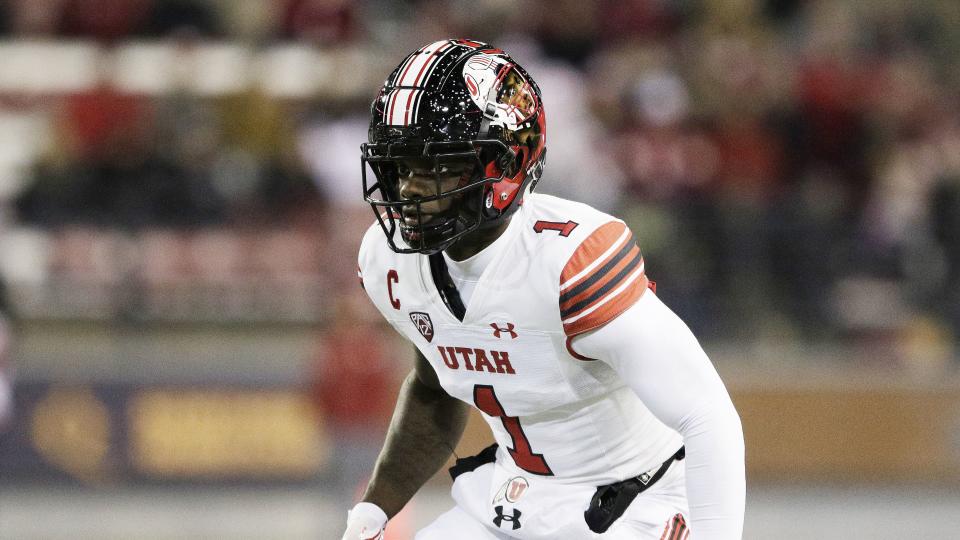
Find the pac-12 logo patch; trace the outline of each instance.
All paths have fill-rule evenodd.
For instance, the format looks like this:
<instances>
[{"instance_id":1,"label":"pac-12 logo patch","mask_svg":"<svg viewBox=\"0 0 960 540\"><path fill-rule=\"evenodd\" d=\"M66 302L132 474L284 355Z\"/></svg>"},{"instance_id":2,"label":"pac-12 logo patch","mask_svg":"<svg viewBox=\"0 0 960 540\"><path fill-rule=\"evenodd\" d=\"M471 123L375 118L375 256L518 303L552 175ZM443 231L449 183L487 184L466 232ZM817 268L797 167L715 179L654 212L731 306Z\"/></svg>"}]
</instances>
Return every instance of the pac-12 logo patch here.
<instances>
[{"instance_id":1,"label":"pac-12 logo patch","mask_svg":"<svg viewBox=\"0 0 960 540\"><path fill-rule=\"evenodd\" d=\"M411 312L410 315L411 320L421 334L428 342L432 342L434 335L434 329L429 314L422 312Z\"/></svg>"}]
</instances>

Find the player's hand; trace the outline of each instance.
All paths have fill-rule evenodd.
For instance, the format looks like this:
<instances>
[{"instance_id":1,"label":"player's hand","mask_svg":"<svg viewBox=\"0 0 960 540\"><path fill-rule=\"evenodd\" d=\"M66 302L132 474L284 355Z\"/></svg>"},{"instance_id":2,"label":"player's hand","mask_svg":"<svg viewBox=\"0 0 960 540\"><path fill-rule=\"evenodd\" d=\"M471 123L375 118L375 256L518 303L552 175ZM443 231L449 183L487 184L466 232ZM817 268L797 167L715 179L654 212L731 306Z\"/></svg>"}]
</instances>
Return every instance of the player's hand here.
<instances>
[{"instance_id":1,"label":"player's hand","mask_svg":"<svg viewBox=\"0 0 960 540\"><path fill-rule=\"evenodd\" d=\"M360 502L351 509L348 513L347 527L341 540L383 540L384 531L388 518L384 511L378 506L372 503Z\"/></svg>"}]
</instances>

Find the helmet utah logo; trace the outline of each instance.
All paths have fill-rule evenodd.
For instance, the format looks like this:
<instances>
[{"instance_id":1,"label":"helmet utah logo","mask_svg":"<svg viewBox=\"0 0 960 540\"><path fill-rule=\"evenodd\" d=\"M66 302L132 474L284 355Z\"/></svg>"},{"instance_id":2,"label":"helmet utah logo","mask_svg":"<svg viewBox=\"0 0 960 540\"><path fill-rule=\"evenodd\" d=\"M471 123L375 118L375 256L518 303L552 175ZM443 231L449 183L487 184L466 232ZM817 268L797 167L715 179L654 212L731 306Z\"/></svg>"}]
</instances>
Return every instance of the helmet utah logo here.
<instances>
[{"instance_id":1,"label":"helmet utah logo","mask_svg":"<svg viewBox=\"0 0 960 540\"><path fill-rule=\"evenodd\" d=\"M423 312L410 312L410 318L411 320L421 334L428 342L432 342L434 335L433 325L429 315Z\"/></svg>"}]
</instances>

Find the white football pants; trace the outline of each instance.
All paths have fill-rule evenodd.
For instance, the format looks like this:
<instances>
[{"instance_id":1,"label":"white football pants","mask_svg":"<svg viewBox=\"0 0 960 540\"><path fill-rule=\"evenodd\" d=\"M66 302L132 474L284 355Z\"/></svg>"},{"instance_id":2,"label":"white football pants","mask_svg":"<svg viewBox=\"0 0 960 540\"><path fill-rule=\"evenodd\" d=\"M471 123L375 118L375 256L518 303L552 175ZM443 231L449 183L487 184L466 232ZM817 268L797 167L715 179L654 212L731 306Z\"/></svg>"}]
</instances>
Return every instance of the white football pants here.
<instances>
[{"instance_id":1,"label":"white football pants","mask_svg":"<svg viewBox=\"0 0 960 540\"><path fill-rule=\"evenodd\" d=\"M685 540L690 535L684 520L688 513L685 489L684 461L673 463L668 471L656 484L637 496L623 515L603 534L596 534L587 527L583 515L595 490L594 486L563 485L528 474L519 476L496 463L489 463L457 477L451 490L457 505L415 535L415 540L507 540L511 539L534 540L567 540L590 539L615 540Z\"/></svg>"}]
</instances>

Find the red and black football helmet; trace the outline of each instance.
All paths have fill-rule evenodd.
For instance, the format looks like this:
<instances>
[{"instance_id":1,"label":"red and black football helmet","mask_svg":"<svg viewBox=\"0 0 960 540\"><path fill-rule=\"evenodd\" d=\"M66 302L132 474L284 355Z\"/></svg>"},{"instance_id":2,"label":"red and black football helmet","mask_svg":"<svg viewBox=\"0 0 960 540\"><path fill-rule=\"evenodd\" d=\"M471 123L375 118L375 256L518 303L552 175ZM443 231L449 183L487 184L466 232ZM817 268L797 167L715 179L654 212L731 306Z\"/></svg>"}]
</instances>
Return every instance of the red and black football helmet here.
<instances>
[{"instance_id":1,"label":"red and black football helmet","mask_svg":"<svg viewBox=\"0 0 960 540\"><path fill-rule=\"evenodd\" d=\"M431 43L407 55L389 76L372 104L368 142L362 145L362 167L364 198L372 207L392 249L398 253L438 253L474 230L500 223L517 210L528 187L532 191L542 172L545 154L545 117L539 88L527 72L502 50L477 41L450 39ZM434 195L403 200L399 193L399 171L409 159L427 163L438 187ZM422 221L421 204L453 197L450 211ZM456 188L441 192L439 178L450 170L463 171ZM399 217L404 206L409 214L414 208L417 225L407 225ZM395 241L395 232L399 227L404 246ZM377 181L370 183L367 168L372 171Z\"/></svg>"}]
</instances>

